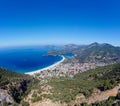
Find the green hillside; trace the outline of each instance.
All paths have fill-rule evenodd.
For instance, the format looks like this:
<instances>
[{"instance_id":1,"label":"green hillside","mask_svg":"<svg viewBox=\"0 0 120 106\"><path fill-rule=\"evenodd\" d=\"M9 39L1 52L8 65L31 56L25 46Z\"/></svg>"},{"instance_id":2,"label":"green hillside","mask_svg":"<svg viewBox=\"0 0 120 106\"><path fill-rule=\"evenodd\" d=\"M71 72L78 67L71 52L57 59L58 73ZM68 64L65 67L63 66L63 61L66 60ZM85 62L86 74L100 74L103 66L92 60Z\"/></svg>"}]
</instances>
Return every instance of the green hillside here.
<instances>
[{"instance_id":1,"label":"green hillside","mask_svg":"<svg viewBox=\"0 0 120 106\"><path fill-rule=\"evenodd\" d=\"M75 100L75 98L78 93L82 93L83 94L87 97L89 97L91 94L93 89L96 88L100 89L102 91L113 88L115 86L119 83L120 83L120 64L114 64L116 65L111 65L103 67L93 70L89 70L83 73L77 75L73 78L53 78L49 80L48 84L52 86L54 88L51 91L52 94L47 95L45 96L56 101L66 102L70 102L71 100Z\"/></svg>"},{"instance_id":2,"label":"green hillside","mask_svg":"<svg viewBox=\"0 0 120 106\"><path fill-rule=\"evenodd\" d=\"M101 91L103 91L114 88L119 82L120 84L120 64L116 64L112 65L106 66L93 70L89 70L85 72L78 74L73 78L67 78L63 77L55 78L51 78L43 80L44 81L47 83L43 84L45 83L40 83L40 81L27 75L17 73L6 70L7 69L0 68L0 89L4 89L9 91L8 92L13 98L15 102L15 103L29 104L25 102L21 102L29 93L32 89L33 90L37 91L33 94L32 98L33 96L32 102L36 102L41 100L44 98L48 98L54 101L61 101L62 103L65 102L69 104L70 102L75 100L77 94L78 94L82 93L86 98L90 97L92 93L94 88L96 88L100 90ZM49 93L47 94L42 94L43 90L40 88L43 86L49 86L47 85L51 86L51 89L49 89ZM98 106L94 104L93 106ZM106 100L105 104L107 102Z\"/></svg>"}]
</instances>

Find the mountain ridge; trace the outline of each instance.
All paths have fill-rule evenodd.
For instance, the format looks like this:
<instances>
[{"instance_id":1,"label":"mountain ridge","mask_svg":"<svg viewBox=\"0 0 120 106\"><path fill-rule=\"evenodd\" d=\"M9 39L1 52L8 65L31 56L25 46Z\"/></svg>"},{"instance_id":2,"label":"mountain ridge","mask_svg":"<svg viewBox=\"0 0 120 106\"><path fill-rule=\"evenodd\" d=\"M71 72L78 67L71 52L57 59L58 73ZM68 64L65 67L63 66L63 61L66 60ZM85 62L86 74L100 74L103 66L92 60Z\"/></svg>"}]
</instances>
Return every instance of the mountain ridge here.
<instances>
[{"instance_id":1,"label":"mountain ridge","mask_svg":"<svg viewBox=\"0 0 120 106\"><path fill-rule=\"evenodd\" d=\"M49 51L49 53L47 54L54 55L58 55L67 53L72 52L70 53L76 54L76 58L80 60L78 61L83 63L88 62L100 62L109 63L113 63L120 62L120 47L111 45L112 44L104 43L99 43L95 42L93 43L92 43L88 45L83 45L69 44L64 46L63 49L62 49L58 51L57 50Z\"/></svg>"}]
</instances>

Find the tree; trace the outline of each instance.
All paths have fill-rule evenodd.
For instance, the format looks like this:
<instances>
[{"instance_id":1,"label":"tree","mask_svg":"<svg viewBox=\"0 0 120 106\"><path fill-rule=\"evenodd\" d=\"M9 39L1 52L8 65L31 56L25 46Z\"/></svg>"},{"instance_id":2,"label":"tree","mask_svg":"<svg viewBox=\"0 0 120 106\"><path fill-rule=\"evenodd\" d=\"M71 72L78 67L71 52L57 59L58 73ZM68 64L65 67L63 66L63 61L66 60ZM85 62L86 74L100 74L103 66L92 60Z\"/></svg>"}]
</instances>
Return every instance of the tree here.
<instances>
[{"instance_id":1,"label":"tree","mask_svg":"<svg viewBox=\"0 0 120 106\"><path fill-rule=\"evenodd\" d=\"M118 99L120 99L120 92L119 92L116 97Z\"/></svg>"},{"instance_id":2,"label":"tree","mask_svg":"<svg viewBox=\"0 0 120 106\"><path fill-rule=\"evenodd\" d=\"M111 81L107 79L106 81L105 79L103 86L104 90L106 90L112 88L112 86L110 82Z\"/></svg>"},{"instance_id":3,"label":"tree","mask_svg":"<svg viewBox=\"0 0 120 106\"><path fill-rule=\"evenodd\" d=\"M24 101L21 102L22 106L29 106L29 103Z\"/></svg>"},{"instance_id":4,"label":"tree","mask_svg":"<svg viewBox=\"0 0 120 106\"><path fill-rule=\"evenodd\" d=\"M82 103L81 106L90 106L86 103Z\"/></svg>"},{"instance_id":5,"label":"tree","mask_svg":"<svg viewBox=\"0 0 120 106\"><path fill-rule=\"evenodd\" d=\"M113 98L110 97L107 102L106 105L107 106L112 106L114 102Z\"/></svg>"}]
</instances>

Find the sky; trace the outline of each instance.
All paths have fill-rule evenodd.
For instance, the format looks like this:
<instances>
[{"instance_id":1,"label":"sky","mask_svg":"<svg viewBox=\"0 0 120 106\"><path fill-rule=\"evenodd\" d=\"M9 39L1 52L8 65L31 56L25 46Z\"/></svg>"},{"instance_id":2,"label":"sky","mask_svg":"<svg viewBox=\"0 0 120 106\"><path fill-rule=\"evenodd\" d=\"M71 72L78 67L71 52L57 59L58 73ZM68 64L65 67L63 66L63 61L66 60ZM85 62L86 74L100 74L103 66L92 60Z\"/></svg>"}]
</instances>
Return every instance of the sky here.
<instances>
[{"instance_id":1,"label":"sky","mask_svg":"<svg viewBox=\"0 0 120 106\"><path fill-rule=\"evenodd\" d=\"M37 45L54 44L58 45L71 44L89 44L93 42L105 43L109 43L113 45L120 46L120 0L0 0L0 47L9 46L30 45Z\"/></svg>"}]
</instances>

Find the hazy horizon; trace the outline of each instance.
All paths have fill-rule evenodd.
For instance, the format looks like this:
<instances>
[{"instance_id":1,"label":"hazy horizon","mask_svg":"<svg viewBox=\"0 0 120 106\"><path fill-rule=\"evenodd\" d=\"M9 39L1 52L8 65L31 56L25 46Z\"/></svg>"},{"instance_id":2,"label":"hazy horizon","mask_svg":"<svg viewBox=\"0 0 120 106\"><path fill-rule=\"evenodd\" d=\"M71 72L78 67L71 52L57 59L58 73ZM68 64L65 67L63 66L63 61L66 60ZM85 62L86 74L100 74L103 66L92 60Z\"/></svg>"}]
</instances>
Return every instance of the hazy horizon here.
<instances>
[{"instance_id":1,"label":"hazy horizon","mask_svg":"<svg viewBox=\"0 0 120 106\"><path fill-rule=\"evenodd\" d=\"M104 44L109 44L116 47L120 47L120 45L114 45L109 43L103 42L104 43L94 42L90 42L92 43L82 44L71 43L65 44L42 44L28 45L9 45L5 46L4 44L4 46L0 46L0 48L18 48L16 47L20 48L18 47L22 48L20 47L26 47L24 48L29 47L27 48L32 47L38 47L51 46L56 46L61 47L67 45L78 45L82 46L89 45L93 43Z\"/></svg>"}]
</instances>

